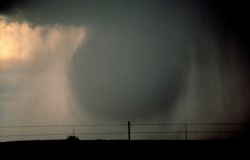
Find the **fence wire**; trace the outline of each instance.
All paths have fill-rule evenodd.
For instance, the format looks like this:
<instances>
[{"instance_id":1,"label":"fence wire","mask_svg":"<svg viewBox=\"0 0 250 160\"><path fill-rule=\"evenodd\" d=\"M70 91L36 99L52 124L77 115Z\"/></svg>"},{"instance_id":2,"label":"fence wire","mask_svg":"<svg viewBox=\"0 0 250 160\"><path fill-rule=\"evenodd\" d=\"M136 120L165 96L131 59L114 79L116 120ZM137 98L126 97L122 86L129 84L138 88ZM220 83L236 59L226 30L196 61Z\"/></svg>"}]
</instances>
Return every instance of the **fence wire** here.
<instances>
[{"instance_id":1,"label":"fence wire","mask_svg":"<svg viewBox=\"0 0 250 160\"><path fill-rule=\"evenodd\" d=\"M91 140L100 139L111 140L116 139L149 140L175 140L216 139L227 139L234 138L241 134L245 130L243 129L249 128L250 125L246 123L132 123L128 123L106 124L86 124L64 125L33 125L11 126L0 126L0 141L32 140L37 140L64 139L70 136L75 136L82 140Z\"/></svg>"}]
</instances>

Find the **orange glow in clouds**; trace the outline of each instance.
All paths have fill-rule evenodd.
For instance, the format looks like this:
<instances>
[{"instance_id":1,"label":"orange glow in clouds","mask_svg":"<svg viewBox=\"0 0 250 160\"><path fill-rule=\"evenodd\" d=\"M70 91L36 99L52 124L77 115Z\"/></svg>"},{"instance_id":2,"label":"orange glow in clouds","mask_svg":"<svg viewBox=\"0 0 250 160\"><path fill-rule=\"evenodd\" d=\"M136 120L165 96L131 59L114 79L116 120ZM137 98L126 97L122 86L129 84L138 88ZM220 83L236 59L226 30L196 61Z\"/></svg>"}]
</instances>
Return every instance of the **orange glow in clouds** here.
<instances>
[{"instance_id":1,"label":"orange glow in clouds","mask_svg":"<svg viewBox=\"0 0 250 160\"><path fill-rule=\"evenodd\" d=\"M31 55L29 50L27 50L27 47L25 43L28 43L21 37L29 37L26 39L30 39L30 34L32 31L29 26L29 25L24 23L22 24L12 22L8 23L6 21L4 17L0 17L0 63L3 65L11 61L24 61L29 59Z\"/></svg>"},{"instance_id":2,"label":"orange glow in clouds","mask_svg":"<svg viewBox=\"0 0 250 160\"><path fill-rule=\"evenodd\" d=\"M6 17L0 16L0 69L4 69L9 68L14 66L13 64L27 63L30 59L34 58L36 54L45 54L49 53L48 49L53 50L63 41L68 38L73 40L78 39L77 42L81 42L84 33L84 29L80 27L67 27L58 25L50 26L49 25L45 26L32 26L27 22L18 22L8 21ZM79 45L79 43L78 43L74 45ZM74 48L76 47L71 47Z\"/></svg>"}]
</instances>

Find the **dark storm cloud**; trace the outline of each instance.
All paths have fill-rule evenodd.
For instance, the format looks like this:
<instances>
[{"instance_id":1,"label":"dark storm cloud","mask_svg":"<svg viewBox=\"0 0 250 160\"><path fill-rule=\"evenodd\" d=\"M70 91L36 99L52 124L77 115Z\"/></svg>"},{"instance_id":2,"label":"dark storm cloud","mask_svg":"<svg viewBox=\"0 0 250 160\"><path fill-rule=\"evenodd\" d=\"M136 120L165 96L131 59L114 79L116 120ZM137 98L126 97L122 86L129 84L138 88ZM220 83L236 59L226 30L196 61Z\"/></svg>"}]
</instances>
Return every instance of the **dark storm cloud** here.
<instances>
[{"instance_id":1,"label":"dark storm cloud","mask_svg":"<svg viewBox=\"0 0 250 160\"><path fill-rule=\"evenodd\" d=\"M101 118L125 120L129 119L133 120L146 119L152 116L160 116L162 112L170 111L174 105L182 88L182 85L186 75L187 63L184 50L179 46L184 44L186 40L181 38L183 35L182 28L177 28L179 22L174 19L176 13L173 5L169 6L162 2L144 1L128 1L124 3L112 1L114 3L102 3L94 5L95 9L90 10L100 12L92 16L89 20L87 26L90 26L90 38L86 40L85 48L83 48L82 53L77 55L74 61L74 65L77 69L73 71L74 82L75 88L78 93L78 98L82 100L83 108L95 117ZM179 35L174 35L170 32L175 32L179 30Z\"/></svg>"},{"instance_id":2,"label":"dark storm cloud","mask_svg":"<svg viewBox=\"0 0 250 160\"><path fill-rule=\"evenodd\" d=\"M185 33L185 28L191 28L187 20L191 19L192 12L187 7L188 3L183 4L184 6L178 4L174 1L161 1L143 0L135 1L129 0L125 1L117 0L102 1L92 0L79 1L75 0L71 1L63 1L55 0L53 1L36 1L29 5L31 9L25 11L27 19L34 23L41 24L49 24L53 23L83 25L87 27L87 34L84 46L76 56L73 61L72 76L72 84L82 105L82 108L94 117L112 119L119 119L123 120L132 119L144 119L151 115L156 116L166 111L170 111L176 102L181 91L184 83L188 68L188 59L187 52L184 47L189 40L185 36L190 36L189 33Z\"/></svg>"},{"instance_id":3,"label":"dark storm cloud","mask_svg":"<svg viewBox=\"0 0 250 160\"><path fill-rule=\"evenodd\" d=\"M8 13L16 9L21 7L26 4L29 3L30 0L0 0L0 13Z\"/></svg>"},{"instance_id":4,"label":"dark storm cloud","mask_svg":"<svg viewBox=\"0 0 250 160\"><path fill-rule=\"evenodd\" d=\"M230 1L200 0L156 0L98 0L37 0L28 3L26 7L19 6L28 20L35 24L49 24L82 25L87 27L86 38L82 47L72 61L71 80L72 85L83 111L98 119L134 120L147 119L151 116L160 117L168 117L175 108L180 96L184 92L193 63L195 63L199 82L195 84L199 94L195 99L199 99L205 107L202 112L205 117L209 117L212 109L210 105L210 97L217 98L217 88L221 87L221 83L226 83L222 94L229 95L227 91L232 94L226 98L234 99L230 87L234 82L227 83L228 69L232 62L243 65L240 69L248 67L248 53L244 52L238 53L235 57L235 52L229 54L228 39L232 36L241 46L247 37L249 30L246 21L248 16L245 10L245 4L240 2L236 4ZM13 8L17 1L10 1L6 8ZM217 83L207 79L219 80L223 78L223 82Z\"/></svg>"},{"instance_id":5,"label":"dark storm cloud","mask_svg":"<svg viewBox=\"0 0 250 160\"><path fill-rule=\"evenodd\" d=\"M212 1L203 6L203 8L207 8L206 12L213 16L214 17L219 19L222 25L224 32L225 33L232 32L236 34L234 35L240 36L237 38L245 38L249 36L249 24L247 21L248 17L249 19L248 7L247 2L242 0L236 2L235 4L235 1Z\"/></svg>"}]
</instances>

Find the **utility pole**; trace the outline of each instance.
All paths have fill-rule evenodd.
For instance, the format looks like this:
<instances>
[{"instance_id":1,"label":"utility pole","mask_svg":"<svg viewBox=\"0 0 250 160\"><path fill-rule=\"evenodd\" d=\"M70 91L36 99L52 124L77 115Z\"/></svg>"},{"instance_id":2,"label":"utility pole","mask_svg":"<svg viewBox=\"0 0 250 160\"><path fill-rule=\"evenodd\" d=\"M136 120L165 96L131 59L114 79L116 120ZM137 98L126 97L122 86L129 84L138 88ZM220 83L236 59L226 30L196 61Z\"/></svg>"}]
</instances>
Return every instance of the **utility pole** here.
<instances>
[{"instance_id":1,"label":"utility pole","mask_svg":"<svg viewBox=\"0 0 250 160\"><path fill-rule=\"evenodd\" d=\"M128 121L128 140L131 140L130 129L130 121Z\"/></svg>"},{"instance_id":2,"label":"utility pole","mask_svg":"<svg viewBox=\"0 0 250 160\"><path fill-rule=\"evenodd\" d=\"M185 124L185 140L188 140L188 131L187 124Z\"/></svg>"},{"instance_id":3,"label":"utility pole","mask_svg":"<svg viewBox=\"0 0 250 160\"><path fill-rule=\"evenodd\" d=\"M73 126L73 136L75 136L75 126Z\"/></svg>"}]
</instances>

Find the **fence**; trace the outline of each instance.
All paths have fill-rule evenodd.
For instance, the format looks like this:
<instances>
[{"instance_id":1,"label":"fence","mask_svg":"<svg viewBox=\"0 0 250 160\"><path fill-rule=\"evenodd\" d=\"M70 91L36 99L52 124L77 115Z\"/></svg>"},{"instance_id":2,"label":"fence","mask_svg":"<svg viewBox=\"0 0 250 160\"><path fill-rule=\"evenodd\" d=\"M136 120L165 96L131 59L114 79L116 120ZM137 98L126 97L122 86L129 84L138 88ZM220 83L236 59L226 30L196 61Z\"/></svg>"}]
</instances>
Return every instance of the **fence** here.
<instances>
[{"instance_id":1,"label":"fence","mask_svg":"<svg viewBox=\"0 0 250 160\"><path fill-rule=\"evenodd\" d=\"M249 127L249 124L237 123L194 123L190 124L182 123L155 124L143 123L135 123L127 122L129 123L113 124L96 124L74 125L51 125L29 126L0 126L0 141L32 140L66 139L69 136L75 136L83 140L89 140L104 139L111 140L115 139L124 140L141 140L145 139L154 140L183 140L206 139L227 139L234 138L240 135L244 129Z\"/></svg>"}]
</instances>

